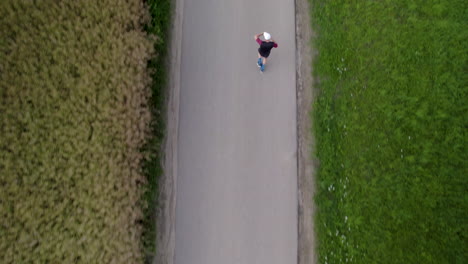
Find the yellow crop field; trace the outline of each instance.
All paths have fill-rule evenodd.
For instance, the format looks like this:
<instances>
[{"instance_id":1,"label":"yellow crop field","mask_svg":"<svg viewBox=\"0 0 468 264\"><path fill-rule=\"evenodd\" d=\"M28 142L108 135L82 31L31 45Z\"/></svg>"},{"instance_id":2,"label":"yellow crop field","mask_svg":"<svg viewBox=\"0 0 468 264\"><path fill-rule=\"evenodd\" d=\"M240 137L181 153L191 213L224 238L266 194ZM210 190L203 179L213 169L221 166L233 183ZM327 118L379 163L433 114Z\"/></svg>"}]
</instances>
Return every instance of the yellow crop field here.
<instances>
[{"instance_id":1,"label":"yellow crop field","mask_svg":"<svg viewBox=\"0 0 468 264\"><path fill-rule=\"evenodd\" d=\"M153 41L143 30L143 26L150 18L142 0L61 1L26 1L4 0L0 5L0 263L138 263L143 261L141 236L143 216L142 187L146 181L141 168L144 156L140 151L149 133L150 111L148 105L151 80L147 62L153 55Z\"/></svg>"}]
</instances>

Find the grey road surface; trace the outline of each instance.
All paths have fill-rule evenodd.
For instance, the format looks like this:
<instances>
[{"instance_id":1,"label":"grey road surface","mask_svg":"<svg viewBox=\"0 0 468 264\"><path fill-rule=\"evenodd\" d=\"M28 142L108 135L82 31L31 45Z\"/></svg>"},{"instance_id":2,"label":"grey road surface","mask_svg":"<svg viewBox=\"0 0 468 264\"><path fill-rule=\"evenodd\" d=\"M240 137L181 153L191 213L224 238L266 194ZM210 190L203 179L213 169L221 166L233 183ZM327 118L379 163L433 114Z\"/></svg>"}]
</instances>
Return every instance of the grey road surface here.
<instances>
[{"instance_id":1,"label":"grey road surface","mask_svg":"<svg viewBox=\"0 0 468 264\"><path fill-rule=\"evenodd\" d=\"M295 60L294 0L185 0L183 14L182 50L179 122L175 243L175 264L292 264L297 262L297 190ZM278 49L273 49L265 73L261 74L256 64L258 44L253 39L254 34L269 31L279 45Z\"/></svg>"}]
</instances>

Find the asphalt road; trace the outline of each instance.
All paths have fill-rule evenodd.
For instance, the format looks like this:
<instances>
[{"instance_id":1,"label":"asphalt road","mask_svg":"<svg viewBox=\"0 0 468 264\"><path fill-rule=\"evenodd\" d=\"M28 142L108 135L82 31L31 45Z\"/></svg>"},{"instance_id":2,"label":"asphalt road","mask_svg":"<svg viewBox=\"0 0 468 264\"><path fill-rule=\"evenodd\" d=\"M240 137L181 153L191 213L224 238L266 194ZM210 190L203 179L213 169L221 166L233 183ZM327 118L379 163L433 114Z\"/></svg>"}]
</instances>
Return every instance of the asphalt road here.
<instances>
[{"instance_id":1,"label":"asphalt road","mask_svg":"<svg viewBox=\"0 0 468 264\"><path fill-rule=\"evenodd\" d=\"M294 0L184 0L179 121L175 242L175 264L181 264L261 264L292 264L297 262L297 189L295 59ZM261 74L256 64L258 44L254 41L253 35L265 31L270 32L279 45L278 49L273 49L265 73Z\"/></svg>"}]
</instances>

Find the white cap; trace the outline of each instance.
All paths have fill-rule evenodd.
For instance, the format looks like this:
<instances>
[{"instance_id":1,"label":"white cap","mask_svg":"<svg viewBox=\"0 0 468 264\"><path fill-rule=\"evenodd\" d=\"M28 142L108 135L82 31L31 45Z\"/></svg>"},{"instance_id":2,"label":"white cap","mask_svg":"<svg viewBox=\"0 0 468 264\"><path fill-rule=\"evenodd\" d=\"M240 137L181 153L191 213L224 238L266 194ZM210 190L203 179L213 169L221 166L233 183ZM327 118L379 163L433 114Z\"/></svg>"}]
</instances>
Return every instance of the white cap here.
<instances>
[{"instance_id":1,"label":"white cap","mask_svg":"<svg viewBox=\"0 0 468 264\"><path fill-rule=\"evenodd\" d=\"M263 35L265 39L266 40L270 40L271 39L271 35L269 33L265 32L264 31Z\"/></svg>"}]
</instances>

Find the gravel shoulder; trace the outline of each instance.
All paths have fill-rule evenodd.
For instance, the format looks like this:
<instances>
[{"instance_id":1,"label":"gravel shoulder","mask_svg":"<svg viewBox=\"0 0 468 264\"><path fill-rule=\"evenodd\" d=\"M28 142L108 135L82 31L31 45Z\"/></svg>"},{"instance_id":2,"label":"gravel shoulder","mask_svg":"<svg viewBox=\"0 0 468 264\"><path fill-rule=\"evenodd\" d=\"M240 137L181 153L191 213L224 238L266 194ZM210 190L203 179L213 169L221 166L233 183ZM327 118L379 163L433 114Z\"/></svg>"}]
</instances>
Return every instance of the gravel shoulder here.
<instances>
[{"instance_id":1,"label":"gravel shoulder","mask_svg":"<svg viewBox=\"0 0 468 264\"><path fill-rule=\"evenodd\" d=\"M317 92L313 89L312 64L314 53L311 41L314 33L311 27L310 16L310 5L308 0L296 0L295 12L296 20L296 60L297 118L298 171L298 264L309 264L318 263L317 257L315 253L316 245L316 238L314 232L314 217L316 208L313 199L315 192L315 175L318 162L314 157L315 141L312 132L311 106Z\"/></svg>"}]
</instances>

